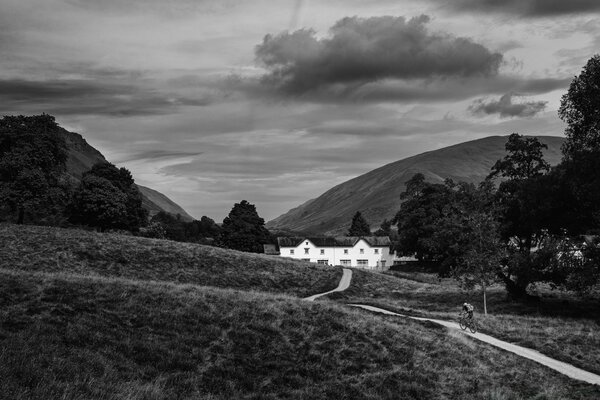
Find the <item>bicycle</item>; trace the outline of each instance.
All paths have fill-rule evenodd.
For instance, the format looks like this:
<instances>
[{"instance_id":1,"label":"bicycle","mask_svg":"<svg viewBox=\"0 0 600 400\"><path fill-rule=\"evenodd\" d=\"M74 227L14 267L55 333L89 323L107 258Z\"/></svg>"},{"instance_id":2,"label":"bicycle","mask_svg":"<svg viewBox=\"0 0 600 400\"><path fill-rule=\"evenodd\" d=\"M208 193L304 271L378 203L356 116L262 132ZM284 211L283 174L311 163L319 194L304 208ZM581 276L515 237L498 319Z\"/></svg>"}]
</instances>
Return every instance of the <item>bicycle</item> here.
<instances>
[{"instance_id":1,"label":"bicycle","mask_svg":"<svg viewBox=\"0 0 600 400\"><path fill-rule=\"evenodd\" d=\"M462 311L459 315L459 325L462 330L466 330L468 328L471 333L476 333L478 329L476 321L475 321L474 317L469 318L467 313Z\"/></svg>"}]
</instances>

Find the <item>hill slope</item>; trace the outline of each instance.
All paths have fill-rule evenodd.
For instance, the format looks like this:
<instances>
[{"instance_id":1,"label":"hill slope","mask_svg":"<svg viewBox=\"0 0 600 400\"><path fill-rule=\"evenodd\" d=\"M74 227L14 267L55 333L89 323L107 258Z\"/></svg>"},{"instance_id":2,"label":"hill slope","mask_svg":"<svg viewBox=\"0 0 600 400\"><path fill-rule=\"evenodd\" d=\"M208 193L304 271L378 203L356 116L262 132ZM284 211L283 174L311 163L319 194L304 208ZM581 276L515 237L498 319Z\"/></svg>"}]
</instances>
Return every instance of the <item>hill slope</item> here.
<instances>
[{"instance_id":1,"label":"hill slope","mask_svg":"<svg viewBox=\"0 0 600 400\"><path fill-rule=\"evenodd\" d=\"M87 143L87 141L80 135L76 133L61 129L61 133L66 142L68 150L67 169L68 174L75 180L80 180L83 173L89 170L94 163L106 161L105 157L96 149ZM180 214L183 219L188 222L194 219L182 208L163 194L149 188L137 185L142 195L143 207L149 211L151 216L161 211L165 211L174 215Z\"/></svg>"},{"instance_id":2,"label":"hill slope","mask_svg":"<svg viewBox=\"0 0 600 400\"><path fill-rule=\"evenodd\" d=\"M105 234L89 231L36 226L21 226L9 224L0 224L0 247L2 251L0 259L0 269L33 272L59 273L122 278L132 280L157 281L281 293L290 295L307 296L316 291L326 291L335 287L341 276L341 269L272 256L242 252L202 245L111 234Z\"/></svg>"},{"instance_id":3,"label":"hill slope","mask_svg":"<svg viewBox=\"0 0 600 400\"><path fill-rule=\"evenodd\" d=\"M369 314L329 302L305 302L294 296L306 291L321 292L326 279L340 270L277 258L207 248L203 246L73 230L0 224L0 328L0 397L10 399L131 399L329 399L333 398L380 399L508 399L535 398L552 400L599 398L600 388L574 381L531 362L430 324Z\"/></svg>"},{"instance_id":4,"label":"hill slope","mask_svg":"<svg viewBox=\"0 0 600 400\"><path fill-rule=\"evenodd\" d=\"M358 209L375 230L385 218L391 219L398 210L400 194L405 190L405 183L416 173L423 173L428 181L441 182L448 177L455 180L477 183L481 181L488 175L493 164L506 155L504 146L509 136L493 136L424 153L391 163L336 186L315 199L310 200L267 223L269 229L309 232L315 234L343 234L348 228L353 215ZM542 136L539 140L548 146L544 156L551 165L559 164L562 156L560 148L565 138L558 137Z\"/></svg>"}]
</instances>

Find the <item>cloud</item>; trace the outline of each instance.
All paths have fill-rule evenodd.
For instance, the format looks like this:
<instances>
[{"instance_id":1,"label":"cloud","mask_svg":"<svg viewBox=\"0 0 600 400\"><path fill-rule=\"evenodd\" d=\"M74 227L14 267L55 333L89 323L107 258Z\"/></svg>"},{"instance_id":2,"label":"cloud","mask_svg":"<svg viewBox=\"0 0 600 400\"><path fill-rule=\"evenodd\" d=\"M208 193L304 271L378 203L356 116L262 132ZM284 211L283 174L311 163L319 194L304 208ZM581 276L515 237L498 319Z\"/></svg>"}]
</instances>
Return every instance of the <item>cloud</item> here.
<instances>
[{"instance_id":1,"label":"cloud","mask_svg":"<svg viewBox=\"0 0 600 400\"><path fill-rule=\"evenodd\" d=\"M209 96L188 97L155 89L150 85L117 83L116 80L108 79L99 75L94 79L61 79L39 80L11 79L0 79L0 112L29 112L33 113L46 112L63 115L84 114L92 115L137 116L172 113L181 106L206 106L212 103L214 99Z\"/></svg>"},{"instance_id":2,"label":"cloud","mask_svg":"<svg viewBox=\"0 0 600 400\"><path fill-rule=\"evenodd\" d=\"M503 57L468 38L456 37L443 33L432 33L427 30L428 16L423 15L410 19L389 16L365 18L348 17L338 21L331 29L328 37L318 38L315 31L307 29L266 36L255 49L256 59L270 72L263 77L263 81L287 92L298 94L326 87L337 87L341 90L356 88L366 83L390 79L412 80L418 79L490 76L497 75Z\"/></svg>"},{"instance_id":3,"label":"cloud","mask_svg":"<svg viewBox=\"0 0 600 400\"><path fill-rule=\"evenodd\" d=\"M527 17L542 17L596 12L600 12L600 3L596 0L449 0L431 0L443 4L442 8L449 8L455 11L462 12L476 12L487 13L491 12L515 15Z\"/></svg>"},{"instance_id":4,"label":"cloud","mask_svg":"<svg viewBox=\"0 0 600 400\"><path fill-rule=\"evenodd\" d=\"M536 101L520 103L513 103L513 97L519 97L519 95L508 93L498 99L487 102L483 99L476 99L469 108L469 111L476 115L487 115L498 114L501 118L520 117L532 117L544 110L547 104L547 101Z\"/></svg>"}]
</instances>

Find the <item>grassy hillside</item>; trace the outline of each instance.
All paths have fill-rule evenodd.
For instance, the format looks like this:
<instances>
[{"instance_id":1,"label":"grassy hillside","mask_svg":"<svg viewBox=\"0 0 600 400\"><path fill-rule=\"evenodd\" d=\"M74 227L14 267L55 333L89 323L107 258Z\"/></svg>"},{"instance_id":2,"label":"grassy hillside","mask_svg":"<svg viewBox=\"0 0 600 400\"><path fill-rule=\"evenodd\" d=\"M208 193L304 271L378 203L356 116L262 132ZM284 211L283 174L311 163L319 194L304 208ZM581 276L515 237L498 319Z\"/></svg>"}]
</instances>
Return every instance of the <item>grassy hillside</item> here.
<instances>
[{"instance_id":1,"label":"grassy hillside","mask_svg":"<svg viewBox=\"0 0 600 400\"><path fill-rule=\"evenodd\" d=\"M375 230L385 218L390 219L398 212L400 195L405 189L405 183L417 172L423 173L428 181L441 182L447 178L462 181L477 183L481 181L488 175L493 164L506 155L505 146L508 136L495 136L468 142L421 154L391 163L336 186L315 199L309 201L268 222L267 226L271 229L276 229L317 233L338 234L347 230L354 213L359 209ZM560 149L565 138L544 136L539 138L541 142L548 145L548 150L544 152L546 160L554 166L560 161L562 155Z\"/></svg>"},{"instance_id":2,"label":"grassy hillside","mask_svg":"<svg viewBox=\"0 0 600 400\"><path fill-rule=\"evenodd\" d=\"M591 399L600 397L600 388L576 382L536 364L433 326L378 316L337 306L331 303L310 303L283 296L173 284L60 274L32 273L0 270L0 394L6 399L155 399L399 399Z\"/></svg>"},{"instance_id":3,"label":"grassy hillside","mask_svg":"<svg viewBox=\"0 0 600 400\"><path fill-rule=\"evenodd\" d=\"M501 339L535 349L549 356L570 363L586 370L600 374L600 300L599 296L582 299L571 294L539 289L542 296L541 302L529 303L513 302L508 300L504 288L499 286L490 289L488 293L488 316L483 316L482 292L465 292L460 290L455 281L448 279L439 280L435 274L412 272L392 272L384 274L355 269L351 286L347 291L330 295L328 298L343 302L353 302L371 304L409 315L426 316L449 320L456 320L463 302L468 301L475 306L481 331Z\"/></svg>"},{"instance_id":4,"label":"grassy hillside","mask_svg":"<svg viewBox=\"0 0 600 400\"><path fill-rule=\"evenodd\" d=\"M341 276L341 270L272 256L246 253L194 244L84 231L35 226L20 226L0 223L0 248L2 252L0 259L0 268L15 270L72 273L84 275L127 278L137 280L174 282L216 287L284 293L297 296L306 296L336 287Z\"/></svg>"}]
</instances>

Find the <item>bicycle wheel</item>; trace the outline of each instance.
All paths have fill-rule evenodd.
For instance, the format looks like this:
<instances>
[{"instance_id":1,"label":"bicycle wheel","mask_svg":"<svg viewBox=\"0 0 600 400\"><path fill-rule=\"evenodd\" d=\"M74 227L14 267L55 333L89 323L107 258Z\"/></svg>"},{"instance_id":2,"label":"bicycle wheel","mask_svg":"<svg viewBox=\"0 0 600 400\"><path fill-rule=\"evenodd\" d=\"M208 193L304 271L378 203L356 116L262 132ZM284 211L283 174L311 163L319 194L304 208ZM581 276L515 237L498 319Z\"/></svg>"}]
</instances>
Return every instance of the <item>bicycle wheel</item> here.
<instances>
[{"instance_id":1,"label":"bicycle wheel","mask_svg":"<svg viewBox=\"0 0 600 400\"><path fill-rule=\"evenodd\" d=\"M475 320L471 320L469 324L468 325L469 329L471 333L476 333L477 331L477 324Z\"/></svg>"},{"instance_id":2,"label":"bicycle wheel","mask_svg":"<svg viewBox=\"0 0 600 400\"><path fill-rule=\"evenodd\" d=\"M460 317L459 321L459 325L462 330L466 330L467 326L467 322L464 317Z\"/></svg>"}]
</instances>

